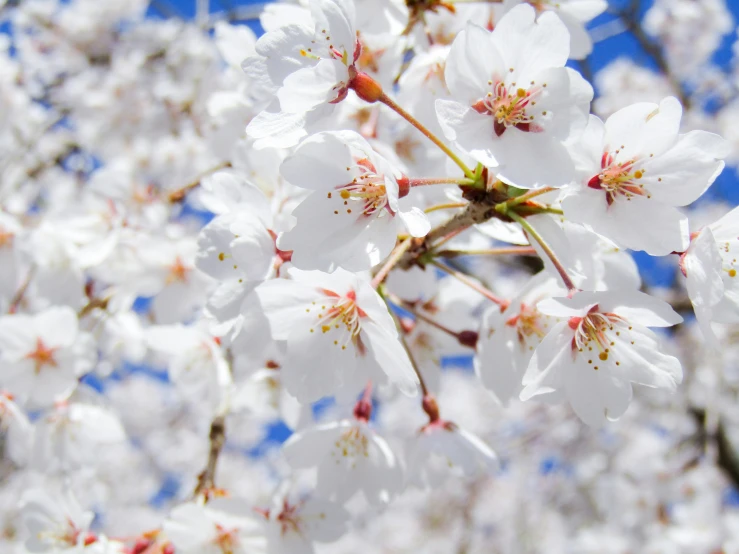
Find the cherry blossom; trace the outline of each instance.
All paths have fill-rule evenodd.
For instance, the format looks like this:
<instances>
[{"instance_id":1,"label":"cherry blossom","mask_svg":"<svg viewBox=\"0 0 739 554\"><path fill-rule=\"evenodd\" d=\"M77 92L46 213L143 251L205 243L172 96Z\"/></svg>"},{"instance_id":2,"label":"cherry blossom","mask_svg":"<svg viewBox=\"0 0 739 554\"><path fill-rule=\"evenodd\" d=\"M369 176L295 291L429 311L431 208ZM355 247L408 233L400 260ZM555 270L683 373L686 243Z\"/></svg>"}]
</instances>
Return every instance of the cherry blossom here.
<instances>
[{"instance_id":1,"label":"cherry blossom","mask_svg":"<svg viewBox=\"0 0 739 554\"><path fill-rule=\"evenodd\" d=\"M268 32L256 42L256 55L247 59L244 63L248 74L262 78L275 92L277 99L248 125L248 133L256 139L282 135L280 142L273 144L285 147L294 145L304 135L299 130L330 114L334 104L344 99L348 92L349 83L356 73L354 66L361 51L356 35L355 24L355 9L353 0L311 0L310 13L314 26L307 22L290 23Z\"/></svg>"},{"instance_id":2,"label":"cherry blossom","mask_svg":"<svg viewBox=\"0 0 739 554\"><path fill-rule=\"evenodd\" d=\"M69 489L35 488L27 491L21 501L24 526L28 532L29 536L25 543L26 548L31 552L72 552L81 547L96 542L96 537L88 531L93 518L93 514L82 509L77 500Z\"/></svg>"},{"instance_id":3,"label":"cherry blossom","mask_svg":"<svg viewBox=\"0 0 739 554\"><path fill-rule=\"evenodd\" d=\"M716 222L702 229L692 238L690 246L681 258L681 267L686 277L686 287L698 321L705 336L716 345L717 339L711 325L711 321L723 323L736 323L739 316L739 295L737 291L737 249L739 245L739 230L737 226L738 209L734 209Z\"/></svg>"},{"instance_id":4,"label":"cherry blossom","mask_svg":"<svg viewBox=\"0 0 739 554\"><path fill-rule=\"evenodd\" d=\"M667 327L681 322L682 318L665 302L636 291L616 291L612 292L579 292L571 298L553 298L539 302L536 307L541 313L565 319L553 326L536 349L530 361L523 380L522 401L541 395L554 400L566 399L580 418L590 425L597 426L622 416L632 401L632 383L674 391L682 379L682 370L679 360L660 351L658 337L646 327Z\"/></svg>"},{"instance_id":5,"label":"cherry blossom","mask_svg":"<svg viewBox=\"0 0 739 554\"><path fill-rule=\"evenodd\" d=\"M726 156L726 144L719 136L703 131L693 131L684 135L678 134L682 108L676 98L668 97L659 104L639 103L618 111L604 123L592 115L579 146L582 158L579 162L582 178L561 202L567 219L591 226L594 230L624 247L645 251L652 255L664 255L674 251L684 251L687 246L687 221L677 208L692 203L708 188L725 166L721 160ZM654 230L649 233L641 233L637 224L646 218L653 222Z\"/></svg>"},{"instance_id":6,"label":"cherry blossom","mask_svg":"<svg viewBox=\"0 0 739 554\"><path fill-rule=\"evenodd\" d=\"M412 440L408 450L408 474L416 486L425 487L437 487L453 473L459 473L471 478L490 472L495 468L497 461L495 453L480 439L452 422L439 419L423 427Z\"/></svg>"},{"instance_id":7,"label":"cherry blossom","mask_svg":"<svg viewBox=\"0 0 739 554\"><path fill-rule=\"evenodd\" d=\"M483 384L492 391L496 398L505 405L521 392L523 376L536 349L554 325L560 322L559 318L540 312L536 306L542 300L565 293L553 276L541 272L532 279L502 312L499 306L492 306L487 310L481 327L475 360L475 368Z\"/></svg>"},{"instance_id":8,"label":"cherry blossom","mask_svg":"<svg viewBox=\"0 0 739 554\"><path fill-rule=\"evenodd\" d=\"M47 406L58 400L66 398L76 387L78 377L92 368L95 359L89 337L79 331L76 314L70 308L58 307L49 309L34 316L19 314L0 317L0 352L4 365L2 380L3 386L20 400L36 406Z\"/></svg>"},{"instance_id":9,"label":"cherry blossom","mask_svg":"<svg viewBox=\"0 0 739 554\"><path fill-rule=\"evenodd\" d=\"M348 512L338 504L313 496L299 497L295 494L278 495L274 499L271 508L263 511L266 522L266 530L268 545L267 551L271 554L314 554L313 542L329 543L336 541L344 532L349 516Z\"/></svg>"},{"instance_id":10,"label":"cherry blossom","mask_svg":"<svg viewBox=\"0 0 739 554\"><path fill-rule=\"evenodd\" d=\"M403 473L399 461L386 441L371 429L365 421L359 419L355 421L345 420L321 425L298 432L283 446L283 453L291 467L295 469L318 468L316 491L323 497L343 503L360 490L368 502L374 505L386 504L403 489Z\"/></svg>"},{"instance_id":11,"label":"cherry blossom","mask_svg":"<svg viewBox=\"0 0 739 554\"><path fill-rule=\"evenodd\" d=\"M739 381L736 173L739 159L737 43L732 46L732 4L725 0L610 3L603 0L297 0L262 3L192 1L175 3L118 0L0 1L0 446L0 552L66 554L278 554L415 552L739 552L737 441Z\"/></svg>"},{"instance_id":12,"label":"cherry blossom","mask_svg":"<svg viewBox=\"0 0 739 554\"><path fill-rule=\"evenodd\" d=\"M292 212L297 221L296 227L280 236L278 243L280 249L293 251L291 262L300 269L330 271L338 267L353 271L367 270L388 256L395 245L398 232L405 230L415 237L422 237L429 231L430 225L424 213L416 207L404 212L399 207L398 202L404 177L389 161L374 151L362 137L352 132L327 132L316 134L302 142L292 155L281 166L282 175L291 183L314 191Z\"/></svg>"},{"instance_id":13,"label":"cherry blossom","mask_svg":"<svg viewBox=\"0 0 739 554\"><path fill-rule=\"evenodd\" d=\"M264 283L255 289L269 322L273 338L287 341L287 354L283 370L283 381L287 390L301 402L315 401L324 396L337 394L350 398L360 391L368 380L377 383L392 382L406 395L416 395L417 380L407 356L397 338L397 331L387 308L367 282L344 270L338 270L332 274L293 270L289 272L293 280L273 280Z\"/></svg>"},{"instance_id":14,"label":"cherry blossom","mask_svg":"<svg viewBox=\"0 0 739 554\"><path fill-rule=\"evenodd\" d=\"M202 505L192 502L180 505L172 511L169 518L164 524L163 531L174 546L177 552L211 554L245 554L255 552L265 552L265 538L262 533L257 516L244 502L226 498L215 498L206 505Z\"/></svg>"},{"instance_id":15,"label":"cherry blossom","mask_svg":"<svg viewBox=\"0 0 739 554\"><path fill-rule=\"evenodd\" d=\"M568 58L569 40L566 28L553 13L544 13L536 21L534 8L521 4L505 15L491 33L471 22L454 40L446 65L445 76L453 101L436 100L437 114L446 136L479 162L494 167L499 178L518 187L562 186L571 180L575 168L562 142L585 127L588 109L593 93L589 84L576 72L564 66ZM531 156L536 156L537 163L530 163Z\"/></svg>"}]
</instances>

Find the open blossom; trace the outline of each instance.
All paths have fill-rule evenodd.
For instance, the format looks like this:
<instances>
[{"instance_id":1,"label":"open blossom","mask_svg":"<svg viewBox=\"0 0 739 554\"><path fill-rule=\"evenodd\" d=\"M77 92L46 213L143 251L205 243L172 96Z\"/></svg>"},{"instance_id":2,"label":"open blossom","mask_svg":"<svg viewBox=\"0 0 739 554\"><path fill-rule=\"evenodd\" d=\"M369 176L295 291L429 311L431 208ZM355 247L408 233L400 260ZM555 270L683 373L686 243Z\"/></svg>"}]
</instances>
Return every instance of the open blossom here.
<instances>
[{"instance_id":1,"label":"open blossom","mask_svg":"<svg viewBox=\"0 0 739 554\"><path fill-rule=\"evenodd\" d=\"M305 133L295 132L330 114L334 105L346 96L351 79L356 75L355 63L361 51L356 35L355 22L355 9L353 0L310 0L310 13L314 22L290 23L265 33L256 43L256 56L247 58L244 64L247 74L262 80L274 89L277 99L248 125L246 133L255 138L262 139L282 135L275 145L286 147L294 145Z\"/></svg>"},{"instance_id":2,"label":"open blossom","mask_svg":"<svg viewBox=\"0 0 739 554\"><path fill-rule=\"evenodd\" d=\"M375 505L386 504L403 489L403 472L398 460L386 441L372 430L365 421L357 419L327 423L303 430L293 435L283 447L283 453L293 469L305 469L318 468L316 492L323 497L344 503L360 490L369 503Z\"/></svg>"},{"instance_id":3,"label":"open blossom","mask_svg":"<svg viewBox=\"0 0 739 554\"><path fill-rule=\"evenodd\" d=\"M330 271L338 267L353 271L366 270L377 264L389 255L395 245L398 233L405 231L416 237L422 237L430 230L430 224L425 214L417 207L403 212L399 207L400 183L405 179L399 170L379 154L359 135L351 131L319 133L303 141L281 167L282 176L293 184L314 191L292 212L298 223L290 230L279 237L278 245L280 249L293 251L291 262L300 269Z\"/></svg>"},{"instance_id":4,"label":"open blossom","mask_svg":"<svg viewBox=\"0 0 739 554\"><path fill-rule=\"evenodd\" d=\"M598 426L608 420L618 419L627 409L632 399L632 383L674 391L682 379L682 367L677 359L662 352L657 336L646 327L669 327L683 320L667 303L637 291L622 290L610 292L578 292L571 298L553 298L541 301L537 306L539 312L563 319L552 328L535 351L524 377L521 400L544 394L554 401L566 399L580 418L589 425Z\"/></svg>"},{"instance_id":5,"label":"open blossom","mask_svg":"<svg viewBox=\"0 0 739 554\"><path fill-rule=\"evenodd\" d=\"M437 419L420 429L409 445L407 459L407 474L412 483L420 487L437 488L452 474L473 478L492 471L497 466L497 457L487 444L479 438L452 422Z\"/></svg>"},{"instance_id":6,"label":"open blossom","mask_svg":"<svg viewBox=\"0 0 739 554\"><path fill-rule=\"evenodd\" d=\"M163 526L163 530L166 536L172 543L178 553L187 554L255 554L265 552L265 538L255 513L245 502L228 498L214 498L205 505L193 502L180 505L173 509Z\"/></svg>"},{"instance_id":7,"label":"open blossom","mask_svg":"<svg viewBox=\"0 0 739 554\"><path fill-rule=\"evenodd\" d=\"M67 397L76 387L78 378L93 367L95 353L89 336L79 331L77 315L70 307L54 307L35 315L8 315L0 318L0 355L3 365L0 381L5 389L22 401L37 406L47 406Z\"/></svg>"},{"instance_id":8,"label":"open blossom","mask_svg":"<svg viewBox=\"0 0 739 554\"><path fill-rule=\"evenodd\" d=\"M344 534L350 517L349 513L340 505L314 495L299 497L294 494L281 495L277 494L270 509L264 511L268 554L315 554L314 542L327 543L334 542Z\"/></svg>"},{"instance_id":9,"label":"open blossom","mask_svg":"<svg viewBox=\"0 0 739 554\"><path fill-rule=\"evenodd\" d=\"M282 373L283 383L287 390L302 403L315 401L322 397L337 394L350 398L357 394L368 381L379 384L391 381L407 395L415 395L418 381L407 355L399 341L394 323L388 309L369 283L346 271L338 270L332 274L290 270L292 280L276 279L264 283L255 289L265 314L269 321L273 339L287 341L287 353Z\"/></svg>"},{"instance_id":10,"label":"open blossom","mask_svg":"<svg viewBox=\"0 0 739 554\"><path fill-rule=\"evenodd\" d=\"M576 72L565 67L569 51L569 34L557 16L549 12L542 14L537 21L535 11L530 5L520 5L506 14L491 33L472 22L456 36L446 63L445 76L453 100L436 100L437 114L446 136L477 161L492 167L500 179L521 188L533 188L539 186L564 186L574 177L574 165L563 143L574 133L580 133L586 124L589 105L593 95L592 87Z\"/></svg>"},{"instance_id":11,"label":"open blossom","mask_svg":"<svg viewBox=\"0 0 739 554\"><path fill-rule=\"evenodd\" d=\"M214 331L220 336L226 335L229 331L238 334L244 319L245 306L254 288L265 279L283 269L283 264L289 261L291 254L277 249L271 206L263 192L236 170L218 171L204 181L209 193L204 200L210 211L216 212L217 216L200 231L195 265L199 270L218 281L218 286L209 297L206 306L209 313L217 322Z\"/></svg>"},{"instance_id":12,"label":"open blossom","mask_svg":"<svg viewBox=\"0 0 739 554\"><path fill-rule=\"evenodd\" d=\"M690 246L681 259L681 267L686 277L686 287L698 321L705 336L715 344L717 339L711 327L711 321L722 323L739 323L739 278L736 274L739 270L739 208L735 208L716 222L702 229L692 238Z\"/></svg>"},{"instance_id":13,"label":"open blossom","mask_svg":"<svg viewBox=\"0 0 739 554\"><path fill-rule=\"evenodd\" d=\"M480 331L475 360L475 369L483 384L490 389L498 400L505 405L521 392L523 375L535 350L549 331L560 319L540 312L536 306L541 300L564 294L564 290L554 277L542 271L530 281L502 312L499 306L492 306L486 311Z\"/></svg>"},{"instance_id":14,"label":"open blossom","mask_svg":"<svg viewBox=\"0 0 739 554\"><path fill-rule=\"evenodd\" d=\"M595 116L591 116L588 126L577 144L580 181L571 187L561 204L568 220L589 225L594 230L624 247L645 251L651 255L665 255L675 251L683 252L688 244L687 218L676 207L688 205L700 197L722 171L727 150L727 143L720 136L704 131L694 131L681 135L679 131L682 109L677 98L668 97L659 104L639 103L620 110L603 122ZM645 222L649 222L649 229L645 232Z\"/></svg>"},{"instance_id":15,"label":"open blossom","mask_svg":"<svg viewBox=\"0 0 739 554\"><path fill-rule=\"evenodd\" d=\"M21 501L21 517L28 536L25 545L29 552L40 553L46 552L53 554L64 552L80 552L84 546L94 543L97 539L89 530L94 516L92 512L84 511L68 487L60 490L52 485L47 488L35 488L27 490Z\"/></svg>"},{"instance_id":16,"label":"open blossom","mask_svg":"<svg viewBox=\"0 0 739 554\"><path fill-rule=\"evenodd\" d=\"M219 345L211 335L194 326L172 325L174 326L155 326L148 330L149 348L168 357L168 373L171 380L185 398L198 407L213 415L224 408L232 382L228 364Z\"/></svg>"},{"instance_id":17,"label":"open blossom","mask_svg":"<svg viewBox=\"0 0 739 554\"><path fill-rule=\"evenodd\" d=\"M41 420L37 423L34 437L33 456L31 461L32 467L49 473L64 472L92 465L96 462L99 450L123 443L127 438L121 423L115 413L100 407L89 404L60 402Z\"/></svg>"}]
</instances>

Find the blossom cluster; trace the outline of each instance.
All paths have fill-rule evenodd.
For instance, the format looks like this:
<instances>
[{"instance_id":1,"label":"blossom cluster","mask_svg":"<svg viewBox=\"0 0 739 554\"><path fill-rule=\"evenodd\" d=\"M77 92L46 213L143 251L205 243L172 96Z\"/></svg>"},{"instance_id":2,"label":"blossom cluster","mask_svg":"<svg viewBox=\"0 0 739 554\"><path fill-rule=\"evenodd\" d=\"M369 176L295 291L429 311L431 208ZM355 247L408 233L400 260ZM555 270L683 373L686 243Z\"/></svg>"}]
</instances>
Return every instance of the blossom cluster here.
<instances>
[{"instance_id":1,"label":"blossom cluster","mask_svg":"<svg viewBox=\"0 0 739 554\"><path fill-rule=\"evenodd\" d=\"M13 30L0 38L0 322L0 551L15 554L310 554L316 552L739 552L739 512L729 500L739 480L731 428L738 423L739 208L709 201L726 164L738 165L736 81L709 64L730 24L724 2L655 1L636 31L658 61L662 74L619 60L596 75L597 97L585 61L596 46L587 25L609 8L606 1L301 0L270 3L260 13L261 36L236 22L147 18L146 0L0 0L0 15ZM660 288L644 279L632 253L676 273L672 287Z\"/></svg>"}]
</instances>

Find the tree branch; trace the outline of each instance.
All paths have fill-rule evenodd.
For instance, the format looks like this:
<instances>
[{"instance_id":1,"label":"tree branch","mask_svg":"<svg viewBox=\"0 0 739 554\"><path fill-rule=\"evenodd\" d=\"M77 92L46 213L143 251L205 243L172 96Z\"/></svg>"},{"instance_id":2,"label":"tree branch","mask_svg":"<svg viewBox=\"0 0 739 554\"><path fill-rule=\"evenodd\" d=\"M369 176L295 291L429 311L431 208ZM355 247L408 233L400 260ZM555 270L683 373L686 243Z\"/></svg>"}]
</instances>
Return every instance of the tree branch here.
<instances>
[{"instance_id":1,"label":"tree branch","mask_svg":"<svg viewBox=\"0 0 739 554\"><path fill-rule=\"evenodd\" d=\"M508 200L507 194L497 189L487 190L474 189L466 187L462 195L470 202L466 208L435 229L431 230L425 238L414 241L410 248L400 259L397 266L402 269L407 269L420 263L420 258L431 250L436 242L452 234L457 233L474 225L483 223L493 218L498 218L508 222L512 219L495 211L495 206Z\"/></svg>"},{"instance_id":2,"label":"tree branch","mask_svg":"<svg viewBox=\"0 0 739 554\"><path fill-rule=\"evenodd\" d=\"M211 424L209 436L210 446L207 464L204 470L199 474L197 487L194 492L196 496L201 494L215 487L215 475L219 457L226 440L225 416L219 415L214 418Z\"/></svg>"}]
</instances>

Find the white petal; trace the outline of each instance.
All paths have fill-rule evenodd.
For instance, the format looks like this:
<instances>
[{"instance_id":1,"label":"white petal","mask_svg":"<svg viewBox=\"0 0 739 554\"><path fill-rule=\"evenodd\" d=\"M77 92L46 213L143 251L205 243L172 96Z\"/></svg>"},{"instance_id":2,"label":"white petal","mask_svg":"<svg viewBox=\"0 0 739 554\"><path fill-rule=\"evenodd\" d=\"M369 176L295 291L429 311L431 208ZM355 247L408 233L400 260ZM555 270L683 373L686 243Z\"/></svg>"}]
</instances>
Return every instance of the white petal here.
<instances>
[{"instance_id":1,"label":"white petal","mask_svg":"<svg viewBox=\"0 0 739 554\"><path fill-rule=\"evenodd\" d=\"M362 322L362 337L365 338L371 355L382 370L395 385L407 396L416 396L418 392L419 381L417 377L406 352L398 338L374 322Z\"/></svg>"},{"instance_id":2,"label":"white petal","mask_svg":"<svg viewBox=\"0 0 739 554\"><path fill-rule=\"evenodd\" d=\"M431 229L431 224L426 214L420 209L414 206L411 210L404 212L399 212L398 215L402 221L410 235L414 237L425 237Z\"/></svg>"},{"instance_id":3,"label":"white petal","mask_svg":"<svg viewBox=\"0 0 739 554\"><path fill-rule=\"evenodd\" d=\"M347 68L341 61L330 59L322 59L316 66L304 68L294 72L285 79L283 85L277 93L281 108L284 112L293 113L304 113L320 105L336 100L339 95L341 87L348 83L349 78Z\"/></svg>"}]
</instances>

